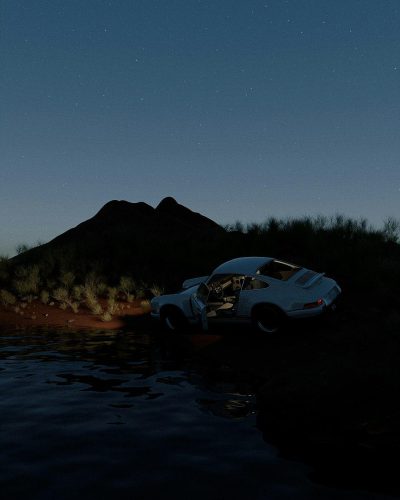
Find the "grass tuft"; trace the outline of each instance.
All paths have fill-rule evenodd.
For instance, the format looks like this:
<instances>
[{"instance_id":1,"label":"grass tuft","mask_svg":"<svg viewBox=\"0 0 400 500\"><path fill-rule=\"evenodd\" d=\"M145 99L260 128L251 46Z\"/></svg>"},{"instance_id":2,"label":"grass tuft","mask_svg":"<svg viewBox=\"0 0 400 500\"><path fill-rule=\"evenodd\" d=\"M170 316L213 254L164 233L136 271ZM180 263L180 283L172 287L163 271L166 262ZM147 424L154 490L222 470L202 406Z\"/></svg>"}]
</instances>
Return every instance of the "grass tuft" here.
<instances>
[{"instance_id":1,"label":"grass tuft","mask_svg":"<svg viewBox=\"0 0 400 500\"><path fill-rule=\"evenodd\" d=\"M1 289L0 292L0 300L1 302L4 306L13 305L16 303L16 297L10 292L4 289Z\"/></svg>"}]
</instances>

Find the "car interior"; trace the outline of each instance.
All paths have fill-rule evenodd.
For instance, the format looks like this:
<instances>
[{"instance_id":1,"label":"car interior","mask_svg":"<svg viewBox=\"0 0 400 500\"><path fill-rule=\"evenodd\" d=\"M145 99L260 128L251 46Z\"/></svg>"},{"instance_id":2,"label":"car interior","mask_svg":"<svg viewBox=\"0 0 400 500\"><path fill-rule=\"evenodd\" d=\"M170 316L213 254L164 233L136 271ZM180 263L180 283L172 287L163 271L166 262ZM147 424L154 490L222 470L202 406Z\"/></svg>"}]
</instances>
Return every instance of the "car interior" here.
<instances>
[{"instance_id":1,"label":"car interior","mask_svg":"<svg viewBox=\"0 0 400 500\"><path fill-rule=\"evenodd\" d=\"M207 284L210 290L207 301L207 317L209 318L233 316L235 313L241 290L254 290L268 287L267 283L252 277L247 277L244 275L218 275L213 277L211 281Z\"/></svg>"},{"instance_id":2,"label":"car interior","mask_svg":"<svg viewBox=\"0 0 400 500\"><path fill-rule=\"evenodd\" d=\"M245 277L242 275L227 275L219 276L217 275L212 278L208 285L210 291L207 302L207 317L212 318L212 317L233 315L235 310L235 306L238 300L239 296Z\"/></svg>"}]
</instances>

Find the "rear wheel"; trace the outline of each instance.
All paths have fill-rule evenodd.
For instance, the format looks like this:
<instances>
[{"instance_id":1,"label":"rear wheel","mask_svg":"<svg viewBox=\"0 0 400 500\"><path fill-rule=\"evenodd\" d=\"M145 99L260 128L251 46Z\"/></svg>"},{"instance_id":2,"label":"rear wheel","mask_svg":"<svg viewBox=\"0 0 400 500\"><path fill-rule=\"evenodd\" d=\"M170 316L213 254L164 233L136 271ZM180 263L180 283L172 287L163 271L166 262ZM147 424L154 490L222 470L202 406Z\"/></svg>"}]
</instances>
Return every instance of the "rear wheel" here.
<instances>
[{"instance_id":1,"label":"rear wheel","mask_svg":"<svg viewBox=\"0 0 400 500\"><path fill-rule=\"evenodd\" d=\"M182 331L187 324L187 320L183 314L179 309L175 308L168 308L161 311L161 322L164 330L172 332L177 332Z\"/></svg>"},{"instance_id":2,"label":"rear wheel","mask_svg":"<svg viewBox=\"0 0 400 500\"><path fill-rule=\"evenodd\" d=\"M284 321L284 316L282 312L277 308L272 306L267 305L263 305L256 308L253 314L253 324L256 329L260 332L264 334L272 335L276 333L282 329Z\"/></svg>"}]
</instances>

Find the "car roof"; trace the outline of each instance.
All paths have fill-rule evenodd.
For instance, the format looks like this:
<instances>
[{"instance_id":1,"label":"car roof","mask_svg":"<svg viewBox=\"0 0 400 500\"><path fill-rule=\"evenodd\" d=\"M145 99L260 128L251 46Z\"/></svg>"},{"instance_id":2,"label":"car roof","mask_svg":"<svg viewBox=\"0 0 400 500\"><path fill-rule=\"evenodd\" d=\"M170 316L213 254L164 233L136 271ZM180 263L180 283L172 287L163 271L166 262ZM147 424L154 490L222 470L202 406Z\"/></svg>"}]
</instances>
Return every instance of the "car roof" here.
<instances>
[{"instance_id":1,"label":"car roof","mask_svg":"<svg viewBox=\"0 0 400 500\"><path fill-rule=\"evenodd\" d=\"M214 269L213 274L250 274L248 275L256 274L256 271L262 266L273 260L273 258L269 257L261 257L255 256L253 257L242 257L233 259L226 262Z\"/></svg>"}]
</instances>

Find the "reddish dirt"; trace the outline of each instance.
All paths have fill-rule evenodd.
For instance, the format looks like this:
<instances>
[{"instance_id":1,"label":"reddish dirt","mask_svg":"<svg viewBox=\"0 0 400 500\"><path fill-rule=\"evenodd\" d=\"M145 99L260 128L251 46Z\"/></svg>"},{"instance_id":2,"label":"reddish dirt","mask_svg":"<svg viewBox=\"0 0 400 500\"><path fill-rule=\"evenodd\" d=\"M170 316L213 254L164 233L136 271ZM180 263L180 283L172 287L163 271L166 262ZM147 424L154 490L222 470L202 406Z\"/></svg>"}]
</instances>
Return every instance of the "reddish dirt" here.
<instances>
[{"instance_id":1,"label":"reddish dirt","mask_svg":"<svg viewBox=\"0 0 400 500\"><path fill-rule=\"evenodd\" d=\"M142 303L139 299L131 303L125 302L119 302L120 311L112 317L112 321L102 321L100 316L94 315L83 305L80 306L79 310L76 314L69 308L65 310L60 309L57 303L52 306L44 304L37 300L30 302L25 302L19 303L13 306L6 306L0 305L0 327L6 327L16 329L23 329L33 327L41 327L46 326L79 329L119 329L124 327L126 323L123 318L143 315L149 312L150 308L148 304Z\"/></svg>"}]
</instances>

